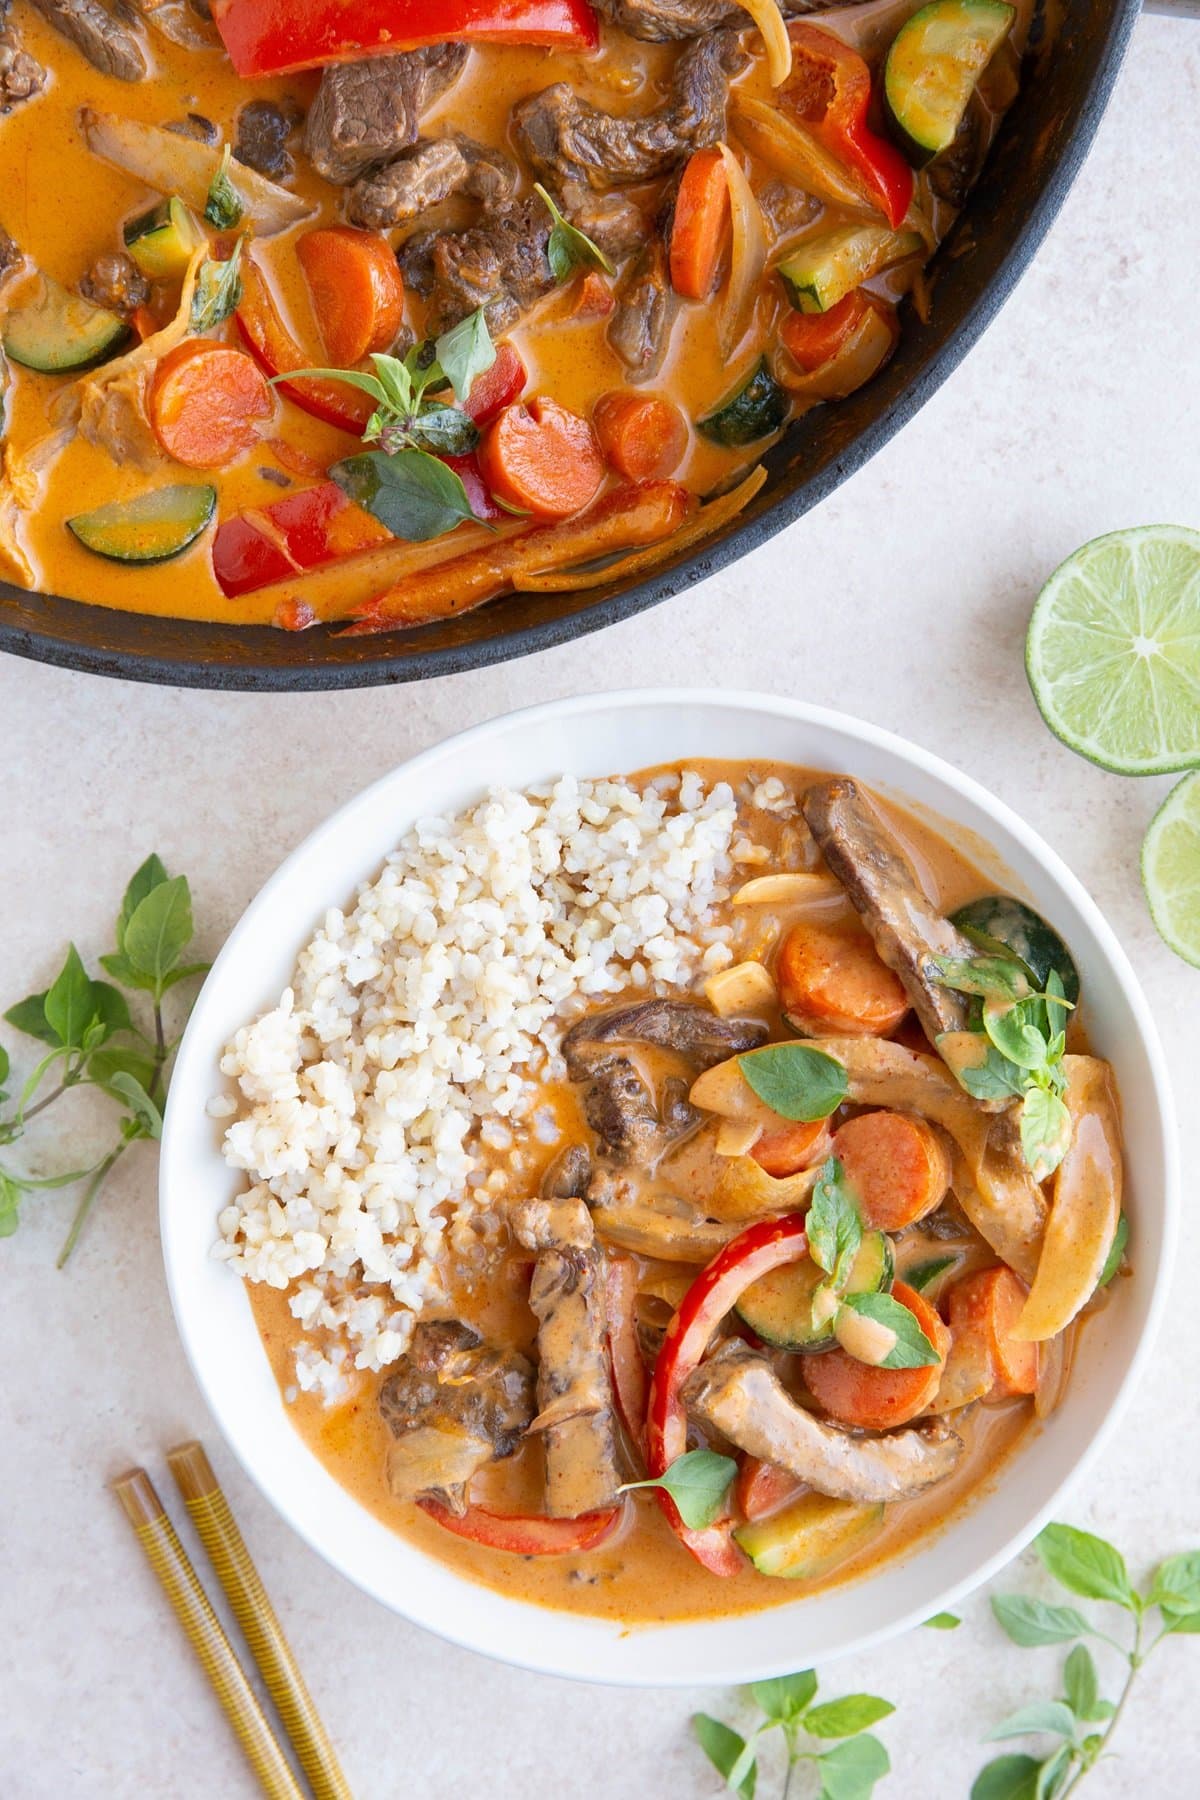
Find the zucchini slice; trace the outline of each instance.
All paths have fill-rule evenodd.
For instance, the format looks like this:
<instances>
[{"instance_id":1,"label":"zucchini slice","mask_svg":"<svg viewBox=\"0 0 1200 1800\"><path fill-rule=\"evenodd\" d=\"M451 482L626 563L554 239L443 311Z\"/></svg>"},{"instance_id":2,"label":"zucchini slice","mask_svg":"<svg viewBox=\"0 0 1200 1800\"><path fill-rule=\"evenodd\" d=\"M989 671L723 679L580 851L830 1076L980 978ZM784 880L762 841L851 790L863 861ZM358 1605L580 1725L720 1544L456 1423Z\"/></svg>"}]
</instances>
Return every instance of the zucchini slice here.
<instances>
[{"instance_id":1,"label":"zucchini slice","mask_svg":"<svg viewBox=\"0 0 1200 1800\"><path fill-rule=\"evenodd\" d=\"M85 548L108 559L124 563L141 564L161 562L180 554L204 531L214 515L217 491L210 484L175 484L143 493L128 501L115 501L67 520L68 528Z\"/></svg>"},{"instance_id":2,"label":"zucchini slice","mask_svg":"<svg viewBox=\"0 0 1200 1800\"><path fill-rule=\"evenodd\" d=\"M828 311L854 289L889 266L923 250L923 240L914 230L893 231L886 226L858 223L806 238L777 267L797 310L809 314Z\"/></svg>"},{"instance_id":3,"label":"zucchini slice","mask_svg":"<svg viewBox=\"0 0 1200 1800\"><path fill-rule=\"evenodd\" d=\"M1041 916L1023 902L1009 896L991 895L975 899L956 911L950 920L971 942L989 953L1010 952L1023 962L1037 988L1044 989L1051 970L1056 970L1062 981L1065 997L1072 1005L1079 999L1080 981L1076 965L1062 938Z\"/></svg>"},{"instance_id":4,"label":"zucchini slice","mask_svg":"<svg viewBox=\"0 0 1200 1800\"><path fill-rule=\"evenodd\" d=\"M999 0L934 0L914 14L897 34L888 53L884 73L884 95L891 122L908 157L918 168L952 145L978 81L991 58L1010 33L1016 17L1016 8Z\"/></svg>"},{"instance_id":5,"label":"zucchini slice","mask_svg":"<svg viewBox=\"0 0 1200 1800\"><path fill-rule=\"evenodd\" d=\"M799 1351L830 1349L835 1343L832 1320L816 1325L813 1320L813 1297L821 1282L826 1279L825 1273L810 1256L795 1263L785 1265L761 1277L745 1291L735 1306L739 1317L764 1341L778 1348ZM883 1231L865 1232L845 1290L852 1294L887 1290L891 1285L895 1269L891 1241Z\"/></svg>"},{"instance_id":6,"label":"zucchini slice","mask_svg":"<svg viewBox=\"0 0 1200 1800\"><path fill-rule=\"evenodd\" d=\"M814 1581L857 1552L878 1533L884 1523L884 1504L865 1505L809 1492L769 1518L743 1526L734 1531L735 1540L762 1575Z\"/></svg>"},{"instance_id":7,"label":"zucchini slice","mask_svg":"<svg viewBox=\"0 0 1200 1800\"><path fill-rule=\"evenodd\" d=\"M788 395L772 374L765 356L738 391L712 414L698 422L698 429L713 442L730 447L745 446L780 430L787 420L789 408Z\"/></svg>"},{"instance_id":8,"label":"zucchini slice","mask_svg":"<svg viewBox=\"0 0 1200 1800\"><path fill-rule=\"evenodd\" d=\"M122 233L127 251L142 273L152 280L183 276L196 250L206 241L194 218L181 200L173 195L149 210L126 222Z\"/></svg>"},{"instance_id":9,"label":"zucchini slice","mask_svg":"<svg viewBox=\"0 0 1200 1800\"><path fill-rule=\"evenodd\" d=\"M118 314L96 306L69 291L48 275L39 274L23 290L23 297L5 314L2 332L3 348L13 361L38 372L69 372L88 368L113 355L129 335L128 325Z\"/></svg>"}]
</instances>

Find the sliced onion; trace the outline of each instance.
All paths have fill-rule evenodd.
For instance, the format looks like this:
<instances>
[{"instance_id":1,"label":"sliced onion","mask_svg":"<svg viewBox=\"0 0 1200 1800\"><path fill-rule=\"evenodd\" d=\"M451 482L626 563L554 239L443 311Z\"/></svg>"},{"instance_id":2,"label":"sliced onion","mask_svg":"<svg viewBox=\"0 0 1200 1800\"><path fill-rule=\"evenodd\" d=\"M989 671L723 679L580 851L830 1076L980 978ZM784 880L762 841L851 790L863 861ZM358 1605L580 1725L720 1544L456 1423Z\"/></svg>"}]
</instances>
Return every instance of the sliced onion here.
<instances>
[{"instance_id":1,"label":"sliced onion","mask_svg":"<svg viewBox=\"0 0 1200 1800\"><path fill-rule=\"evenodd\" d=\"M793 62L791 41L779 7L779 0L740 0L742 8L751 18L762 36L767 54L768 74L772 87L779 88L790 77Z\"/></svg>"},{"instance_id":2,"label":"sliced onion","mask_svg":"<svg viewBox=\"0 0 1200 1800\"><path fill-rule=\"evenodd\" d=\"M732 231L730 268L721 303L720 346L723 356L728 359L739 344L749 323L760 288L767 259L766 229L762 213L739 159L727 144L718 145L726 172L731 208Z\"/></svg>"},{"instance_id":3,"label":"sliced onion","mask_svg":"<svg viewBox=\"0 0 1200 1800\"><path fill-rule=\"evenodd\" d=\"M738 137L751 152L791 184L821 200L872 218L880 212L846 167L830 154L806 128L771 104L736 94L733 99L733 117Z\"/></svg>"},{"instance_id":4,"label":"sliced onion","mask_svg":"<svg viewBox=\"0 0 1200 1800\"><path fill-rule=\"evenodd\" d=\"M832 358L812 372L797 373L789 358L781 357L775 373L782 384L799 399L814 402L845 398L862 386L878 372L895 349L899 334L894 316L872 305Z\"/></svg>"}]
</instances>

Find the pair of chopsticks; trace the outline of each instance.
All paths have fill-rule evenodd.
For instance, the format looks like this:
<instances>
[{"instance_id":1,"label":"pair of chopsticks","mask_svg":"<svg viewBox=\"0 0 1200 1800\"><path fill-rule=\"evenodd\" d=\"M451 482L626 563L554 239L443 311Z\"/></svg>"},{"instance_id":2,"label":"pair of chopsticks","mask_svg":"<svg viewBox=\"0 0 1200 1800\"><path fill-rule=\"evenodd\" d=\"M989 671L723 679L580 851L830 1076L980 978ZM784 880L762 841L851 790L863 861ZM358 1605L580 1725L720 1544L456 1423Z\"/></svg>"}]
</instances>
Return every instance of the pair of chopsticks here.
<instances>
[{"instance_id":1,"label":"pair of chopsticks","mask_svg":"<svg viewBox=\"0 0 1200 1800\"><path fill-rule=\"evenodd\" d=\"M353 1796L261 1580L202 1445L193 1441L169 1451L167 1460L193 1522L317 1800L353 1800ZM307 1800L150 1478L142 1468L134 1468L111 1483L148 1559L223 1706L268 1800Z\"/></svg>"}]
</instances>

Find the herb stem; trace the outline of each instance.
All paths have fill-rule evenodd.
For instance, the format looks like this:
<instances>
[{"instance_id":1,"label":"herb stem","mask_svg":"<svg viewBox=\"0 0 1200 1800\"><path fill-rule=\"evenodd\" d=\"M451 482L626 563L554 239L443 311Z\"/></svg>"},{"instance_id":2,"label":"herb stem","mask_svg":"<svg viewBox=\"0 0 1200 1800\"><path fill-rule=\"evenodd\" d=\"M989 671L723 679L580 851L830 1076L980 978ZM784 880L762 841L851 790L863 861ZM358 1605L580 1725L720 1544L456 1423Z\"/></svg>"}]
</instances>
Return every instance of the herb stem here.
<instances>
[{"instance_id":1,"label":"herb stem","mask_svg":"<svg viewBox=\"0 0 1200 1800\"><path fill-rule=\"evenodd\" d=\"M149 1090L150 1098L157 1103L160 1097L163 1072L168 1053L165 1036L161 999L156 999L154 1007L155 1040L154 1057L154 1072Z\"/></svg>"},{"instance_id":2,"label":"herb stem","mask_svg":"<svg viewBox=\"0 0 1200 1800\"><path fill-rule=\"evenodd\" d=\"M1141 1649L1143 1625L1143 1614L1139 1611L1135 1617L1135 1628L1132 1648L1128 1650L1118 1646L1128 1665L1128 1671L1116 1703L1094 1755L1077 1763L1067 1785L1060 1790L1059 1800L1066 1800L1105 1752L1121 1718L1137 1675L1145 1660ZM1145 1655L1155 1647L1152 1643Z\"/></svg>"},{"instance_id":3,"label":"herb stem","mask_svg":"<svg viewBox=\"0 0 1200 1800\"><path fill-rule=\"evenodd\" d=\"M56 1267L62 1270L74 1250L92 1206L110 1171L127 1148L130 1140L124 1139L98 1164L89 1181L75 1214L70 1230L57 1260Z\"/></svg>"},{"instance_id":4,"label":"herb stem","mask_svg":"<svg viewBox=\"0 0 1200 1800\"><path fill-rule=\"evenodd\" d=\"M77 1071L67 1075L56 1089L25 1111L21 1118L21 1123L26 1124L48 1108L79 1082L80 1077Z\"/></svg>"}]
</instances>

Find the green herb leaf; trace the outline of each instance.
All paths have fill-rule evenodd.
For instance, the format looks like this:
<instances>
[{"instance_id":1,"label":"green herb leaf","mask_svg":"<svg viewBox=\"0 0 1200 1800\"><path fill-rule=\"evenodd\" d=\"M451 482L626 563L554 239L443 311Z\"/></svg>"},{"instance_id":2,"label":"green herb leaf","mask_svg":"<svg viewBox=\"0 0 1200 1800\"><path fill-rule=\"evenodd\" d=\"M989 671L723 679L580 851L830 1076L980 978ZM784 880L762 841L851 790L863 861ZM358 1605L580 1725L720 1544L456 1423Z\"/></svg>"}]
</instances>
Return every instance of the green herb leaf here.
<instances>
[{"instance_id":1,"label":"green herb leaf","mask_svg":"<svg viewBox=\"0 0 1200 1800\"><path fill-rule=\"evenodd\" d=\"M961 1624L961 1618L953 1613L943 1611L936 1614L924 1622L925 1628L945 1631L957 1629Z\"/></svg>"},{"instance_id":2,"label":"green herb leaf","mask_svg":"<svg viewBox=\"0 0 1200 1800\"><path fill-rule=\"evenodd\" d=\"M753 1683L750 1690L756 1702L769 1722L773 1724L793 1723L801 1716L816 1694L818 1683L816 1673L810 1669Z\"/></svg>"},{"instance_id":3,"label":"green herb leaf","mask_svg":"<svg viewBox=\"0 0 1200 1800\"><path fill-rule=\"evenodd\" d=\"M7 1052L3 1045L0 1045L0 1083L7 1079L10 1069L10 1060Z\"/></svg>"},{"instance_id":4,"label":"green herb leaf","mask_svg":"<svg viewBox=\"0 0 1200 1800\"><path fill-rule=\"evenodd\" d=\"M11 1236L19 1226L19 1208L22 1191L21 1185L4 1171L0 1169L0 1238Z\"/></svg>"},{"instance_id":5,"label":"green herb leaf","mask_svg":"<svg viewBox=\"0 0 1200 1800\"><path fill-rule=\"evenodd\" d=\"M992 1597L991 1604L996 1620L1012 1641L1023 1647L1038 1647L1070 1641L1091 1634L1091 1625L1077 1609L1052 1605L1022 1596L1002 1595Z\"/></svg>"},{"instance_id":6,"label":"green herb leaf","mask_svg":"<svg viewBox=\"0 0 1200 1800\"><path fill-rule=\"evenodd\" d=\"M940 1357L911 1312L890 1294L872 1292L845 1296L842 1302L844 1307L874 1321L895 1333L897 1341L879 1366L888 1369L930 1367L940 1362Z\"/></svg>"},{"instance_id":7,"label":"green herb leaf","mask_svg":"<svg viewBox=\"0 0 1200 1800\"><path fill-rule=\"evenodd\" d=\"M19 1031L48 1045L55 1045L59 1041L56 1033L47 1022L45 1014L46 993L42 992L28 997L7 1010L3 1016L6 1021Z\"/></svg>"},{"instance_id":8,"label":"green herb leaf","mask_svg":"<svg viewBox=\"0 0 1200 1800\"><path fill-rule=\"evenodd\" d=\"M1048 1045L1047 1040L1030 1016L1029 1002L1001 1005L989 1002L984 1008L983 1021L987 1037L1007 1060L1023 1070L1039 1070L1046 1062Z\"/></svg>"},{"instance_id":9,"label":"green herb leaf","mask_svg":"<svg viewBox=\"0 0 1200 1800\"><path fill-rule=\"evenodd\" d=\"M993 1045L988 1044L986 1056L982 1063L974 1067L965 1067L957 1071L960 1084L972 1097L982 1100L1004 1099L1023 1094L1025 1085L1021 1070L1000 1053Z\"/></svg>"},{"instance_id":10,"label":"green herb leaf","mask_svg":"<svg viewBox=\"0 0 1200 1800\"><path fill-rule=\"evenodd\" d=\"M75 1047L81 1043L85 1028L95 1014L92 998L92 984L84 968L75 946L70 944L64 965L45 996L44 1011L47 1024L59 1044Z\"/></svg>"},{"instance_id":11,"label":"green herb leaf","mask_svg":"<svg viewBox=\"0 0 1200 1800\"><path fill-rule=\"evenodd\" d=\"M344 370L326 367L306 367L270 377L269 386L301 378L316 378L337 380L362 391L375 400L379 405L391 409L388 394L378 378L359 370Z\"/></svg>"},{"instance_id":12,"label":"green herb leaf","mask_svg":"<svg viewBox=\"0 0 1200 1800\"><path fill-rule=\"evenodd\" d=\"M1035 1800L1050 1800L1059 1792L1071 1763L1072 1753L1071 1745L1064 1745L1041 1765L1035 1786Z\"/></svg>"},{"instance_id":13,"label":"green herb leaf","mask_svg":"<svg viewBox=\"0 0 1200 1800\"><path fill-rule=\"evenodd\" d=\"M162 981L162 992L165 993L183 981L206 975L212 967L211 963L202 961L177 967Z\"/></svg>"},{"instance_id":14,"label":"green herb leaf","mask_svg":"<svg viewBox=\"0 0 1200 1800\"><path fill-rule=\"evenodd\" d=\"M1063 1048L1065 1048L1065 1031L1072 1005L1066 998L1065 986L1058 970L1052 967L1047 974L1044 996L1048 1027L1053 1040L1051 1050L1052 1056L1059 1038L1063 1037ZM1061 1058L1062 1048L1056 1054Z\"/></svg>"},{"instance_id":15,"label":"green herb leaf","mask_svg":"<svg viewBox=\"0 0 1200 1800\"><path fill-rule=\"evenodd\" d=\"M692 1718L693 1729L701 1747L712 1764L726 1781L748 1747L745 1740L728 1726L708 1715L697 1713ZM756 1769L752 1760L748 1771L734 1790L742 1796L742 1800L754 1800L756 1781Z\"/></svg>"},{"instance_id":16,"label":"green herb leaf","mask_svg":"<svg viewBox=\"0 0 1200 1800\"><path fill-rule=\"evenodd\" d=\"M1138 1601L1131 1587L1123 1557L1111 1544L1097 1536L1063 1524L1053 1523L1042 1530L1035 1542L1035 1547L1052 1576L1072 1592L1090 1598L1109 1601L1132 1611L1137 1611Z\"/></svg>"},{"instance_id":17,"label":"green herb leaf","mask_svg":"<svg viewBox=\"0 0 1200 1800\"><path fill-rule=\"evenodd\" d=\"M1148 1604L1159 1606L1165 1616L1184 1616L1200 1612L1200 1551L1192 1551L1172 1557L1164 1561L1155 1572L1148 1597Z\"/></svg>"},{"instance_id":18,"label":"green herb leaf","mask_svg":"<svg viewBox=\"0 0 1200 1800\"><path fill-rule=\"evenodd\" d=\"M1099 1708L1108 1706L1100 1700L1096 1665L1089 1649L1083 1644L1077 1644L1068 1655L1064 1668L1065 1701L1079 1720L1093 1721L1107 1715Z\"/></svg>"},{"instance_id":19,"label":"green herb leaf","mask_svg":"<svg viewBox=\"0 0 1200 1800\"><path fill-rule=\"evenodd\" d=\"M553 224L547 246L547 259L557 282L564 283L569 280L577 268L595 268L610 275L616 274L615 267L609 259L589 237L566 219L544 186L535 183L535 191L550 212Z\"/></svg>"},{"instance_id":20,"label":"green herb leaf","mask_svg":"<svg viewBox=\"0 0 1200 1800\"><path fill-rule=\"evenodd\" d=\"M151 853L134 874L126 888L117 922L116 934L118 949L123 948L125 931L130 919L140 903L156 887L161 885L169 879L168 873L157 853Z\"/></svg>"},{"instance_id":21,"label":"green herb leaf","mask_svg":"<svg viewBox=\"0 0 1200 1800\"><path fill-rule=\"evenodd\" d=\"M843 1166L836 1158L830 1157L823 1166L813 1192L806 1223L809 1252L813 1259L831 1277L834 1289L840 1289L861 1246L863 1234L859 1206L845 1178Z\"/></svg>"},{"instance_id":22,"label":"green herb leaf","mask_svg":"<svg viewBox=\"0 0 1200 1800\"><path fill-rule=\"evenodd\" d=\"M739 1071L757 1097L772 1110L787 1119L810 1122L829 1117L845 1099L848 1091L846 1071L833 1057L799 1042L777 1045L738 1057Z\"/></svg>"},{"instance_id":23,"label":"green herb leaf","mask_svg":"<svg viewBox=\"0 0 1200 1800\"><path fill-rule=\"evenodd\" d=\"M990 1741L1045 1732L1071 1739L1075 1731L1075 1716L1070 1706L1060 1700L1036 1701L1020 1708L1000 1723L989 1735Z\"/></svg>"},{"instance_id":24,"label":"green herb leaf","mask_svg":"<svg viewBox=\"0 0 1200 1800\"><path fill-rule=\"evenodd\" d=\"M1008 1754L995 1759L982 1769L972 1785L969 1800L1037 1800L1037 1785L1041 1764L1032 1757L1022 1754Z\"/></svg>"},{"instance_id":25,"label":"green herb leaf","mask_svg":"<svg viewBox=\"0 0 1200 1800\"><path fill-rule=\"evenodd\" d=\"M720 1514L731 1482L737 1472L737 1463L732 1459L708 1450L694 1450L677 1457L660 1478L627 1483L618 1491L625 1492L643 1488L661 1488L671 1497L686 1527L697 1530L711 1525Z\"/></svg>"},{"instance_id":26,"label":"green herb leaf","mask_svg":"<svg viewBox=\"0 0 1200 1800\"><path fill-rule=\"evenodd\" d=\"M401 360L387 353L376 352L371 355L382 403L398 415L406 415L415 411L419 398L416 379L408 360Z\"/></svg>"},{"instance_id":27,"label":"green herb leaf","mask_svg":"<svg viewBox=\"0 0 1200 1800\"><path fill-rule=\"evenodd\" d=\"M952 1255L944 1257L931 1259L916 1265L903 1274L904 1283L916 1291L923 1293L934 1284L942 1274L958 1266L960 1257Z\"/></svg>"},{"instance_id":28,"label":"green herb leaf","mask_svg":"<svg viewBox=\"0 0 1200 1800\"><path fill-rule=\"evenodd\" d=\"M436 453L456 456L469 454L477 446L480 436L479 429L466 413L453 406L432 406L418 413L408 428L408 436L416 446Z\"/></svg>"},{"instance_id":29,"label":"green herb leaf","mask_svg":"<svg viewBox=\"0 0 1200 1800\"><path fill-rule=\"evenodd\" d=\"M805 1715L804 1728L811 1735L822 1739L847 1738L855 1736L893 1713L896 1709L892 1704L878 1697L866 1694L850 1694L839 1699L812 1707Z\"/></svg>"},{"instance_id":30,"label":"green herb leaf","mask_svg":"<svg viewBox=\"0 0 1200 1800\"><path fill-rule=\"evenodd\" d=\"M852 1738L819 1756L816 1764L821 1782L820 1800L868 1800L877 1782L890 1772L890 1760L882 1743L869 1733Z\"/></svg>"},{"instance_id":31,"label":"green herb leaf","mask_svg":"<svg viewBox=\"0 0 1200 1800\"><path fill-rule=\"evenodd\" d=\"M461 478L443 462L418 449L408 449L391 456L378 452L359 453L331 466L329 473L350 499L381 521L395 536L416 543L443 535L463 521L475 518Z\"/></svg>"},{"instance_id":32,"label":"green herb leaf","mask_svg":"<svg viewBox=\"0 0 1200 1800\"><path fill-rule=\"evenodd\" d=\"M111 1090L127 1102L132 1116L150 1138L157 1140L161 1137L162 1117L158 1107L135 1076L127 1071L118 1071L113 1076L109 1085Z\"/></svg>"},{"instance_id":33,"label":"green herb leaf","mask_svg":"<svg viewBox=\"0 0 1200 1800\"><path fill-rule=\"evenodd\" d=\"M1200 1634L1200 1611L1189 1614L1180 1614L1172 1613L1164 1614L1167 1632L1171 1634Z\"/></svg>"},{"instance_id":34,"label":"green herb leaf","mask_svg":"<svg viewBox=\"0 0 1200 1800\"><path fill-rule=\"evenodd\" d=\"M1128 1217L1122 1212L1119 1217L1113 1239L1097 1284L1098 1289L1104 1288L1114 1279L1123 1259L1129 1236Z\"/></svg>"},{"instance_id":35,"label":"green herb leaf","mask_svg":"<svg viewBox=\"0 0 1200 1800\"><path fill-rule=\"evenodd\" d=\"M213 330L233 313L242 298L240 263L244 239L239 238L230 257L224 260L206 258L201 264L197 273L190 312L189 327L192 332L202 334Z\"/></svg>"},{"instance_id":36,"label":"green herb leaf","mask_svg":"<svg viewBox=\"0 0 1200 1800\"><path fill-rule=\"evenodd\" d=\"M180 876L158 884L138 903L124 930L124 952L131 965L143 976L152 978L157 992L162 992L162 983L178 963L181 953L191 940L194 931L189 887L186 877Z\"/></svg>"},{"instance_id":37,"label":"green herb leaf","mask_svg":"<svg viewBox=\"0 0 1200 1800\"><path fill-rule=\"evenodd\" d=\"M1031 991L1024 966L1009 956L987 955L967 960L935 956L931 959L939 971L938 984L951 990L988 999L1016 1001L1025 998Z\"/></svg>"},{"instance_id":38,"label":"green herb leaf","mask_svg":"<svg viewBox=\"0 0 1200 1800\"><path fill-rule=\"evenodd\" d=\"M121 1091L112 1085L114 1076L120 1073L128 1074L147 1091L155 1077L155 1063L151 1056L135 1047L107 1045L91 1054L86 1065L88 1078L113 1098L123 1098Z\"/></svg>"},{"instance_id":39,"label":"green herb leaf","mask_svg":"<svg viewBox=\"0 0 1200 1800\"><path fill-rule=\"evenodd\" d=\"M484 309L480 308L436 340L436 371L447 380L460 407L466 404L476 380L491 368L496 359L496 349L489 331Z\"/></svg>"},{"instance_id":40,"label":"green herb leaf","mask_svg":"<svg viewBox=\"0 0 1200 1800\"><path fill-rule=\"evenodd\" d=\"M1026 1092L1020 1108L1020 1135L1024 1157L1035 1180L1040 1182L1059 1167L1070 1145L1072 1136L1072 1120L1066 1105L1058 1095L1038 1085Z\"/></svg>"},{"instance_id":41,"label":"green herb leaf","mask_svg":"<svg viewBox=\"0 0 1200 1800\"><path fill-rule=\"evenodd\" d=\"M141 991L156 991L157 985L153 977L142 974L122 951L103 955L99 958L100 964L113 979L125 987Z\"/></svg>"},{"instance_id":42,"label":"green herb leaf","mask_svg":"<svg viewBox=\"0 0 1200 1800\"><path fill-rule=\"evenodd\" d=\"M225 144L219 167L214 175L208 191L204 212L207 221L219 230L229 230L238 224L243 216L243 205L229 174L232 157L231 145Z\"/></svg>"}]
</instances>

